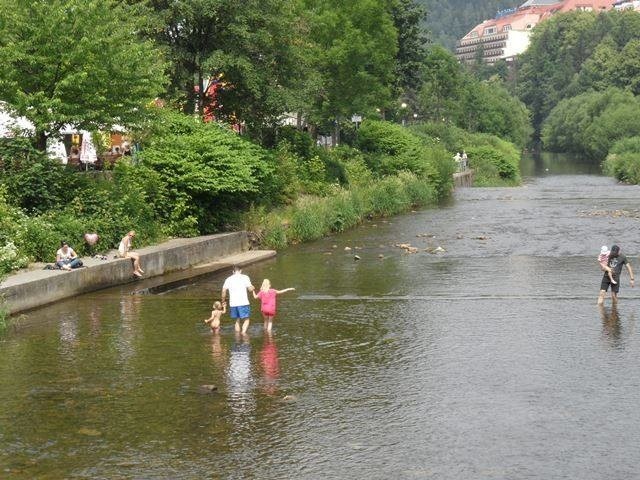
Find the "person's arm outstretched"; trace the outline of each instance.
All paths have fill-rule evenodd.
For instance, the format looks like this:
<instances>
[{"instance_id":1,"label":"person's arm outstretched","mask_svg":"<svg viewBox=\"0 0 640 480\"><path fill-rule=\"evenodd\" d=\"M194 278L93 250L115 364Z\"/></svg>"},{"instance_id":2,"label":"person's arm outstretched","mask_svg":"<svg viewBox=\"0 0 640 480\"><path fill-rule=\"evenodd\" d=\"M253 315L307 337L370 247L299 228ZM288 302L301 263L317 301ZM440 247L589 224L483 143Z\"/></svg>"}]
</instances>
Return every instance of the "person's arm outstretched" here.
<instances>
[{"instance_id":1,"label":"person's arm outstretched","mask_svg":"<svg viewBox=\"0 0 640 480\"><path fill-rule=\"evenodd\" d=\"M280 290L276 290L276 293L279 294L285 293L291 291L295 291L295 288L285 288L287 289Z\"/></svg>"},{"instance_id":2,"label":"person's arm outstretched","mask_svg":"<svg viewBox=\"0 0 640 480\"><path fill-rule=\"evenodd\" d=\"M251 290L254 299L259 299L259 295L257 294L256 293L255 289L253 290Z\"/></svg>"}]
</instances>

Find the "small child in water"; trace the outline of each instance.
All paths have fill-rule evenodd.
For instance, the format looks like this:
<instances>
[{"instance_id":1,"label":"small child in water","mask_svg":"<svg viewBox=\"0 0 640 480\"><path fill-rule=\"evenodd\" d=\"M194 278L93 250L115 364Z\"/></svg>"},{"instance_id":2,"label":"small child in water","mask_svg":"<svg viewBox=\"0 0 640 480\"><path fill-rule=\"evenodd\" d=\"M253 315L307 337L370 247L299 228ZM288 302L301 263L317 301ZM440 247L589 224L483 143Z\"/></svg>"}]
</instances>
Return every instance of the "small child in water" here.
<instances>
[{"instance_id":1,"label":"small child in water","mask_svg":"<svg viewBox=\"0 0 640 480\"><path fill-rule=\"evenodd\" d=\"M253 293L254 299L261 299L261 312L263 315L265 331L270 332L272 329L273 319L276 313L276 296L279 294L285 293L289 291L295 291L295 288L288 288L281 290L276 290L271 288L270 279L264 279L261 286L260 291L256 294L255 290Z\"/></svg>"},{"instance_id":2,"label":"small child in water","mask_svg":"<svg viewBox=\"0 0 640 480\"><path fill-rule=\"evenodd\" d=\"M617 282L613 279L612 270L608 265L608 261L610 253L610 251L607 246L602 246L600 253L598 257L598 261L600 264L602 270L607 272L611 283L615 285Z\"/></svg>"},{"instance_id":3,"label":"small child in water","mask_svg":"<svg viewBox=\"0 0 640 480\"><path fill-rule=\"evenodd\" d=\"M219 301L214 301L213 308L210 318L204 320L204 323L209 325L213 332L218 332L220 328L220 323L222 315L226 313L226 302L222 303Z\"/></svg>"}]
</instances>

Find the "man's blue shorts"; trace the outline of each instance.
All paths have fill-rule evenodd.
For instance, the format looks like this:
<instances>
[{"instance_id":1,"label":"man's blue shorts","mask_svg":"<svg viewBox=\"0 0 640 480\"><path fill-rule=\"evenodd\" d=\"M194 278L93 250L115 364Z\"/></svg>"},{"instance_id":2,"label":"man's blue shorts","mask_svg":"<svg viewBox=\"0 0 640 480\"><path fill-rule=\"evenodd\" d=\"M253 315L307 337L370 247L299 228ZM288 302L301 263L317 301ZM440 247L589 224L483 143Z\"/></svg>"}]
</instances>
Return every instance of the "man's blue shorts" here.
<instances>
[{"instance_id":1,"label":"man's blue shorts","mask_svg":"<svg viewBox=\"0 0 640 480\"><path fill-rule=\"evenodd\" d=\"M240 306L230 307L230 315L232 319L242 319L249 318L250 316L250 305L243 305L245 306Z\"/></svg>"}]
</instances>

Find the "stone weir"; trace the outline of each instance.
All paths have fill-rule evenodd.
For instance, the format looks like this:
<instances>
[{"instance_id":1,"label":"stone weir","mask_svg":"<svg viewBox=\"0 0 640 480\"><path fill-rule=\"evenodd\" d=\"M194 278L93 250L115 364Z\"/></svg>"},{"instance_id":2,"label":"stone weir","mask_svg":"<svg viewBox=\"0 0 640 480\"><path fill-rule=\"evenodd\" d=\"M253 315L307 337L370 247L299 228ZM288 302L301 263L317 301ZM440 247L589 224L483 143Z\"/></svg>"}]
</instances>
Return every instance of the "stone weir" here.
<instances>
[{"instance_id":1,"label":"stone weir","mask_svg":"<svg viewBox=\"0 0 640 480\"><path fill-rule=\"evenodd\" d=\"M107 255L106 261L96 258L82 258L84 267L70 271L54 270L33 270L10 275L0 285L0 296L6 303L5 307L11 315L81 294L134 281L132 263L130 259L116 258L113 251ZM147 279L162 276L169 273L178 272L180 277L197 276L226 268L233 264L245 265L276 256L276 252L269 250L249 250L249 240L246 232L236 232L194 238L174 239L161 244L134 250L140 254L142 267L145 273L140 286L143 287ZM157 278L149 282L157 286L163 282Z\"/></svg>"}]
</instances>

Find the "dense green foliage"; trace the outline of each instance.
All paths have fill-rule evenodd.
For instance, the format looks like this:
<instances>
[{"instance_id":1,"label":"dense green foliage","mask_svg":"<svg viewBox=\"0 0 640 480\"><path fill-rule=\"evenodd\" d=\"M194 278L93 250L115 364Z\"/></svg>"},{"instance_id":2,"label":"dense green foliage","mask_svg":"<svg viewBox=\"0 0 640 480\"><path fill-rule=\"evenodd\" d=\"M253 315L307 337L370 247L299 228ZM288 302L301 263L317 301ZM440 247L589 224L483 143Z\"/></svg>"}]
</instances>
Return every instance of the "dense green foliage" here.
<instances>
[{"instance_id":1,"label":"dense green foliage","mask_svg":"<svg viewBox=\"0 0 640 480\"><path fill-rule=\"evenodd\" d=\"M432 33L433 41L442 45L451 50L455 47L457 41L465 35L475 26L485 20L494 17L498 11L519 6L525 1L521 0L450 0L446 1L436 0L418 0L418 3L424 6L427 12L426 26Z\"/></svg>"},{"instance_id":2,"label":"dense green foliage","mask_svg":"<svg viewBox=\"0 0 640 480\"><path fill-rule=\"evenodd\" d=\"M403 171L410 172L429 181L436 190L438 196L443 196L451 187L451 178L454 166L450 156L444 148L438 145L429 145L422 142L420 138L398 125L386 122L374 121L365 121L358 133L357 145L365 154L367 165L376 175L394 175Z\"/></svg>"},{"instance_id":3,"label":"dense green foliage","mask_svg":"<svg viewBox=\"0 0 640 480\"><path fill-rule=\"evenodd\" d=\"M546 149L557 152L570 152L579 153L599 160L608 159L604 165L608 173L630 182L638 181L634 171L634 152L621 151L614 153L610 148L620 140L640 135L640 128L637 121L640 111L640 13L632 11L611 11L606 13L576 12L556 15L536 27L529 49L521 57L517 79L517 92L533 114L533 123Z\"/></svg>"},{"instance_id":4,"label":"dense green foliage","mask_svg":"<svg viewBox=\"0 0 640 480\"><path fill-rule=\"evenodd\" d=\"M619 139L640 135L640 124L637 120L640 116L640 99L628 91L624 91L616 88L611 88L600 92L589 92L561 101L552 111L543 125L542 134L542 139L546 148L552 151L561 152L573 152L582 153L596 159L603 160L606 156L611 146Z\"/></svg>"},{"instance_id":5,"label":"dense green foliage","mask_svg":"<svg viewBox=\"0 0 640 480\"><path fill-rule=\"evenodd\" d=\"M505 185L512 186L520 183L520 168L521 152L513 144L493 135L480 133L471 133L465 130L438 122L418 124L412 127L412 131L426 142L435 142L441 145L449 152L466 152L469 160L469 166L475 170L474 186L494 186Z\"/></svg>"},{"instance_id":6,"label":"dense green foliage","mask_svg":"<svg viewBox=\"0 0 640 480\"><path fill-rule=\"evenodd\" d=\"M529 48L521 57L518 68L517 87L520 97L533 114L534 128L539 129L549 114L560 101L592 90L601 91L613 87L625 89L635 94L639 94L640 62L640 13L631 11L599 13L577 11L556 15L537 26L533 33Z\"/></svg>"},{"instance_id":7,"label":"dense green foliage","mask_svg":"<svg viewBox=\"0 0 640 480\"><path fill-rule=\"evenodd\" d=\"M193 117L187 117L180 114L163 111L159 128L154 132L152 138L140 157L144 165L156 173L162 185L162 196L156 199L155 207L159 216L167 220L172 227L167 233L174 235L192 235L217 231L222 228L230 213L246 208L250 203L266 199L263 197L277 190L273 174L275 168L273 155L264 149L235 134L231 129L216 123L204 123Z\"/></svg>"},{"instance_id":8,"label":"dense green foliage","mask_svg":"<svg viewBox=\"0 0 640 480\"><path fill-rule=\"evenodd\" d=\"M605 173L613 176L619 180L627 183L640 184L640 136L636 136L620 140L613 145L603 165Z\"/></svg>"},{"instance_id":9,"label":"dense green foliage","mask_svg":"<svg viewBox=\"0 0 640 480\"><path fill-rule=\"evenodd\" d=\"M480 80L465 69L452 54L440 47L433 47L429 51L425 61L425 80L419 97L420 117L435 121L446 121L472 132L479 132L493 134L509 140L522 147L528 143L532 132L530 124L529 113L524 104L509 94L500 79Z\"/></svg>"},{"instance_id":10,"label":"dense green foliage","mask_svg":"<svg viewBox=\"0 0 640 480\"><path fill-rule=\"evenodd\" d=\"M126 2L114 0L54 0L50 1L0 0L0 100L6 101L14 111L32 121L35 126L39 149L45 151L47 137L67 123L89 131L117 124L132 126L144 118L145 105L162 91L164 82L164 65L159 50L149 41L142 40L138 34L143 25L140 21L146 17L142 6L128 6Z\"/></svg>"}]
</instances>

